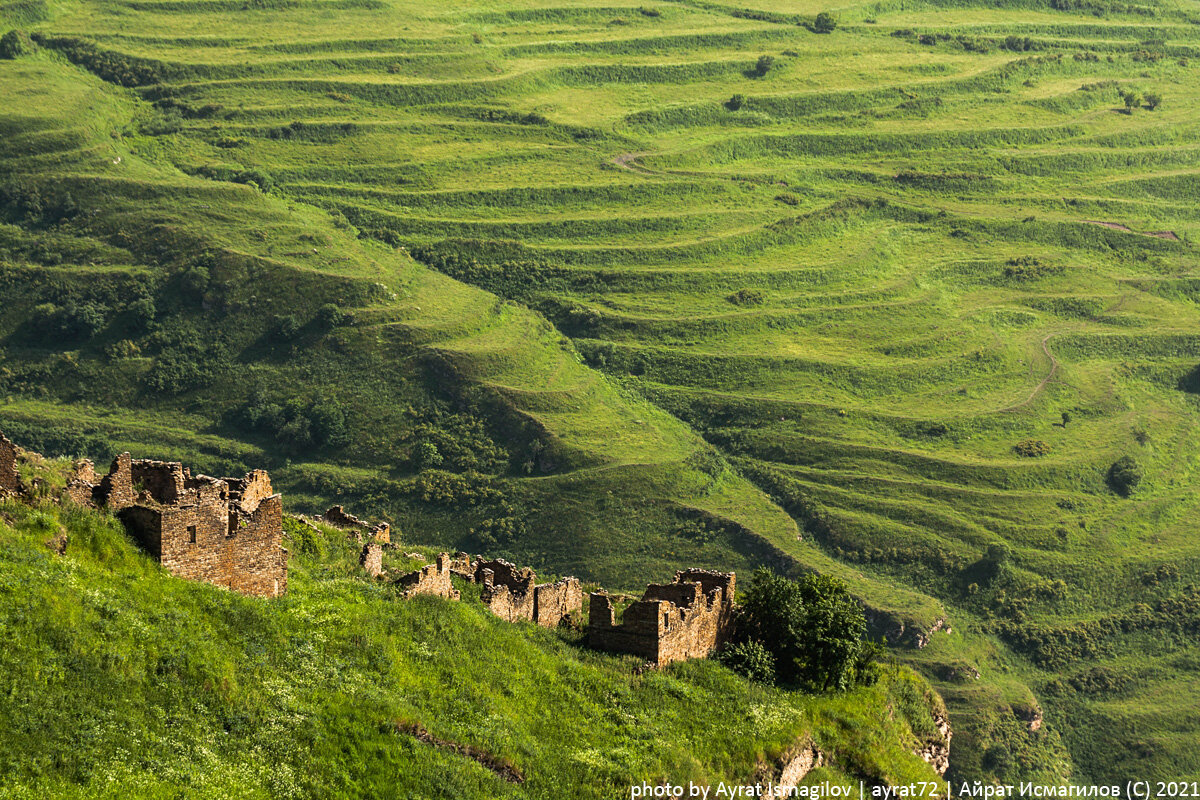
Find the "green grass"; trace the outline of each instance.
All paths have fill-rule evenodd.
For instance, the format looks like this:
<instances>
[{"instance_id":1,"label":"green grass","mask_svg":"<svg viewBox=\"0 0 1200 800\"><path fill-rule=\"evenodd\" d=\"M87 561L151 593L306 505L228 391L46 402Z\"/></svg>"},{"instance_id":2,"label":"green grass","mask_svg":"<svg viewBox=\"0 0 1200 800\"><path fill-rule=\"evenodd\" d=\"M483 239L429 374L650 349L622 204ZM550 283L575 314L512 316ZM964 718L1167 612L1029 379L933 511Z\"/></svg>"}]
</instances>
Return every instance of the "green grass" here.
<instances>
[{"instance_id":1,"label":"green grass","mask_svg":"<svg viewBox=\"0 0 1200 800\"><path fill-rule=\"evenodd\" d=\"M1196 681L1191 617L1128 623L1144 604L1183 602L1200 566L1193 530L1197 453L1197 81L1200 11L1193 0L1140 3L866 3L835 8L839 29L819 36L802 26L826 8L807 2L580 4L462 0L440 5L391 1L278 7L196 2L89 3L0 10L8 20L50 38L87 37L98 49L62 44L0 65L0 89L17 99L0 113L3 185L45 184L48 212L11 207L0 237L1 428L33 448L107 458L120 449L184 459L214 473L265 465L294 509L313 510L336 498L401 524L409 542L490 551L631 590L682 565L828 570L848 579L889 633L911 642L945 618L954 631L907 655L946 695L957 731L953 776L1063 780L1196 776L1196 721L1181 718L1174 697ZM311 447L236 422L257 386L268 395L335 403L347 412L344 439ZM36 306L89 302L109 310L93 337L39 336ZM1119 689L1058 690L1063 676L1125 663L1141 651L1154 667ZM1130 499L1112 493L1104 474L1121 455L1135 455L1147 476ZM981 586L976 562L995 543L1012 549L1010 570ZM1124 114L1120 89L1162 93L1162 107ZM327 331L313 317L329 301L354 312L354 323ZM138 328L129 298L154 297L157 333ZM440 472L421 471L412 454L429 441L448 457ZM274 317L293 314L302 325L294 343L273 336ZM1036 735L1017 719L1034 697L1046 714ZM502 452L478 477L459 452ZM1050 446L1043 457L1021 458L1013 445L1032 438ZM82 212L53 226L67 190ZM145 391L154 377L176 381L177 393ZM775 57L765 76L746 75L761 54ZM741 289L762 293L752 306L729 301ZM138 345L137 356L110 356L122 339ZM218 345L188 348L191 327ZM966 664L980 681L949 680ZM1021 631L1050 631L1035 645Z\"/></svg>"},{"instance_id":2,"label":"green grass","mask_svg":"<svg viewBox=\"0 0 1200 800\"><path fill-rule=\"evenodd\" d=\"M7 644L0 658L2 680L0 762L4 797L284 797L397 795L411 798L621 797L632 783L747 781L762 759L773 760L795 743L813 740L830 759L808 779L854 785L860 775L902 784L937 777L912 751L931 728L937 699L924 681L905 668L887 668L880 684L838 696L811 696L751 684L714 662L694 662L639 674L637 659L588 651L577 632L503 622L491 614L468 583L461 603L425 596L404 600L389 585L363 577L357 565L357 547L331 527L312 532L289 518L285 525L291 560L289 594L277 600L253 599L171 577L135 546L115 519L100 512L0 502L0 628ZM509 783L472 759L420 741L405 730L414 723L444 742L472 747L517 770L525 782ZM420 565L390 550L384 566L395 575ZM66 556L54 555L42 542L63 531L71 538ZM884 725L876 717L882 707L893 711Z\"/></svg>"}]
</instances>

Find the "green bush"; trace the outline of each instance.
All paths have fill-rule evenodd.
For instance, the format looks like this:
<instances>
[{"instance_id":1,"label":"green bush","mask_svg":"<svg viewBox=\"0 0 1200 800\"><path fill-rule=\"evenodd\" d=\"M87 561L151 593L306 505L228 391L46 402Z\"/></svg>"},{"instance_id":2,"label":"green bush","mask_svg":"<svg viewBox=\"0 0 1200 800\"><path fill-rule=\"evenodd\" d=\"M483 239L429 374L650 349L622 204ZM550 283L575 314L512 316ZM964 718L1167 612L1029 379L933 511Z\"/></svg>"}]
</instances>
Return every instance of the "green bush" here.
<instances>
[{"instance_id":1,"label":"green bush","mask_svg":"<svg viewBox=\"0 0 1200 800\"><path fill-rule=\"evenodd\" d=\"M1112 464L1107 473L1107 480L1110 487L1121 496L1128 497L1140 483L1144 477L1144 473L1137 461L1130 456L1125 455Z\"/></svg>"},{"instance_id":2,"label":"green bush","mask_svg":"<svg viewBox=\"0 0 1200 800\"><path fill-rule=\"evenodd\" d=\"M12 29L0 37L0 58L7 59L15 59L34 51L35 45L23 31Z\"/></svg>"},{"instance_id":3,"label":"green bush","mask_svg":"<svg viewBox=\"0 0 1200 800\"><path fill-rule=\"evenodd\" d=\"M1015 444L1013 447L1014 452L1019 456L1029 458L1042 457L1046 455L1051 451L1051 447L1047 442L1037 439L1025 439Z\"/></svg>"},{"instance_id":4,"label":"green bush","mask_svg":"<svg viewBox=\"0 0 1200 800\"><path fill-rule=\"evenodd\" d=\"M765 296L762 290L743 288L727 296L726 300L734 305L743 306L756 306L760 305L764 302Z\"/></svg>"},{"instance_id":5,"label":"green bush","mask_svg":"<svg viewBox=\"0 0 1200 800\"><path fill-rule=\"evenodd\" d=\"M772 657L776 679L782 683L799 685L810 690L842 690L871 681L874 676L873 664L880 648L864 640L866 625L863 609L841 580L828 575L808 574L792 581L762 568L754 573L739 610L737 633L734 644L756 643ZM757 649L742 647L739 652L744 659L754 655L757 670L764 667Z\"/></svg>"},{"instance_id":6,"label":"green bush","mask_svg":"<svg viewBox=\"0 0 1200 800\"><path fill-rule=\"evenodd\" d=\"M773 654L757 641L743 641L730 644L721 649L718 657L720 661L730 668L750 679L765 683L773 683L775 679L775 660Z\"/></svg>"},{"instance_id":7,"label":"green bush","mask_svg":"<svg viewBox=\"0 0 1200 800\"><path fill-rule=\"evenodd\" d=\"M832 32L837 26L837 19L827 12L819 12L814 20L812 28L815 32L825 34Z\"/></svg>"},{"instance_id":8,"label":"green bush","mask_svg":"<svg viewBox=\"0 0 1200 800\"><path fill-rule=\"evenodd\" d=\"M753 72L758 77L763 77L770 71L774 64L774 59L772 56L763 54L757 60Z\"/></svg>"},{"instance_id":9,"label":"green bush","mask_svg":"<svg viewBox=\"0 0 1200 800\"><path fill-rule=\"evenodd\" d=\"M745 96L741 94L733 94L725 104L725 106L728 110L735 111L740 109L744 106L745 100Z\"/></svg>"}]
</instances>

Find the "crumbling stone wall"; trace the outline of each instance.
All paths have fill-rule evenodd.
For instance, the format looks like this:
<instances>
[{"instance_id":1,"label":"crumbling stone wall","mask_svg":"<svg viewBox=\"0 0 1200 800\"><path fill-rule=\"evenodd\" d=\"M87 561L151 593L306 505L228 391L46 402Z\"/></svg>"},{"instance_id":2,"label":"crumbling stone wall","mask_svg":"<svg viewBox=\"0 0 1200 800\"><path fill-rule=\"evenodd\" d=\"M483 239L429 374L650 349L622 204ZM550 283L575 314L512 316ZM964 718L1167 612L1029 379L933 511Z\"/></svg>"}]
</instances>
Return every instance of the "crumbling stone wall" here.
<instances>
[{"instance_id":1,"label":"crumbling stone wall","mask_svg":"<svg viewBox=\"0 0 1200 800\"><path fill-rule=\"evenodd\" d=\"M16 469L16 446L0 433L0 497L19 494L23 492L23 487Z\"/></svg>"},{"instance_id":2,"label":"crumbling stone wall","mask_svg":"<svg viewBox=\"0 0 1200 800\"><path fill-rule=\"evenodd\" d=\"M382 544L375 542L369 542L363 546L360 556L360 564L366 573L373 578L377 578L381 576L383 572L382 563Z\"/></svg>"},{"instance_id":3,"label":"crumbling stone wall","mask_svg":"<svg viewBox=\"0 0 1200 800\"><path fill-rule=\"evenodd\" d=\"M363 541L364 534L369 541L375 541L386 544L391 543L390 530L390 525L384 521L374 525L345 511L343 507L338 505L327 510L323 516L324 521L337 527L350 529L358 541Z\"/></svg>"},{"instance_id":4,"label":"crumbling stone wall","mask_svg":"<svg viewBox=\"0 0 1200 800\"><path fill-rule=\"evenodd\" d=\"M534 608L533 619L539 626L556 627L564 623L572 614L582 610L582 589L579 579L572 577L567 577L556 582L537 585L534 591Z\"/></svg>"},{"instance_id":5,"label":"crumbling stone wall","mask_svg":"<svg viewBox=\"0 0 1200 800\"><path fill-rule=\"evenodd\" d=\"M707 656L723 643L732 629L735 574L703 570L687 570L676 573L673 584L650 584L641 600L631 604L625 611L620 625L616 624L614 604L606 593L593 593L589 599L589 645L597 649L634 654L660 666L678 660Z\"/></svg>"},{"instance_id":6,"label":"crumbling stone wall","mask_svg":"<svg viewBox=\"0 0 1200 800\"><path fill-rule=\"evenodd\" d=\"M134 504L135 497L132 473L132 456L128 453L123 453L115 458L111 465L108 474L101 480L95 495L97 501L116 513Z\"/></svg>"},{"instance_id":7,"label":"crumbling stone wall","mask_svg":"<svg viewBox=\"0 0 1200 800\"><path fill-rule=\"evenodd\" d=\"M472 562L470 555L464 552L458 552L450 562L449 568L452 574L471 582L475 581L476 564Z\"/></svg>"},{"instance_id":8,"label":"crumbling stone wall","mask_svg":"<svg viewBox=\"0 0 1200 800\"><path fill-rule=\"evenodd\" d=\"M74 464L72 475L68 479L64 494L67 499L75 504L90 507L96 507L95 492L97 481L93 462L88 459L82 459Z\"/></svg>"},{"instance_id":9,"label":"crumbling stone wall","mask_svg":"<svg viewBox=\"0 0 1200 800\"><path fill-rule=\"evenodd\" d=\"M92 462L79 462L67 487L67 497L80 504L104 506L115 512L138 542L176 576L210 583L249 595L275 597L287 591L287 552L282 546L282 501L272 490L267 472L256 470L239 479L194 476L180 463L131 458L126 452L115 458L108 473L96 484Z\"/></svg>"},{"instance_id":10,"label":"crumbling stone wall","mask_svg":"<svg viewBox=\"0 0 1200 800\"><path fill-rule=\"evenodd\" d=\"M403 591L406 597L421 594L430 594L453 600L460 600L460 593L452 585L449 566L450 558L447 553L438 554L435 564L425 566L420 569L397 578L396 583Z\"/></svg>"},{"instance_id":11,"label":"crumbling stone wall","mask_svg":"<svg viewBox=\"0 0 1200 800\"><path fill-rule=\"evenodd\" d=\"M488 561L480 561L476 566L476 581L482 585L481 598L493 613L509 622L520 620L532 620L534 616L534 608L536 575L531 568L520 568L502 559Z\"/></svg>"},{"instance_id":12,"label":"crumbling stone wall","mask_svg":"<svg viewBox=\"0 0 1200 800\"><path fill-rule=\"evenodd\" d=\"M475 564L474 580L482 585L481 598L493 613L507 621L530 620L544 626L554 627L560 624L568 615L582 608L582 589L576 578L565 578L553 584L537 584L537 576L531 568L520 568L502 559L488 561L480 561Z\"/></svg>"}]
</instances>

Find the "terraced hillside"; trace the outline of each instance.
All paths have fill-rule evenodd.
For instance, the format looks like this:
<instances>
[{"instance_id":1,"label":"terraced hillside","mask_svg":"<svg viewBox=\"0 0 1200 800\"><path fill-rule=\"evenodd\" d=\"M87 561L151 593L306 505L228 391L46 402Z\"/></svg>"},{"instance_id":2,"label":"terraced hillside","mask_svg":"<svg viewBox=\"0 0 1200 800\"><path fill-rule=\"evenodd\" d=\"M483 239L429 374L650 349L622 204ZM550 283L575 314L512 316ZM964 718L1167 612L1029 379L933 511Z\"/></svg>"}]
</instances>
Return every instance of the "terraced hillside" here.
<instances>
[{"instance_id":1,"label":"terraced hillside","mask_svg":"<svg viewBox=\"0 0 1200 800\"><path fill-rule=\"evenodd\" d=\"M815 33L819 5L798 1L600 3L148 0L40 5L36 0L2 6L10 22L34 33L40 49L0 66L5 93L3 161L8 207L5 336L5 423L52 451L166 441L173 455L223 465L295 451L275 472L312 504L339 492L407 520L416 540L506 549L535 564L606 580L656 575L681 562L825 569L847 577L897 639L930 641L904 655L939 683L955 722L954 776L1090 780L1200 775L1197 720L1200 544L1196 542L1200 338L1195 238L1200 232L1200 3L1178 2L872 3L838 7L832 33ZM69 350L47 346L47 326L76 337ZM81 423L99 442L62 435ZM130 299L155 301L148 321Z\"/></svg>"}]
</instances>

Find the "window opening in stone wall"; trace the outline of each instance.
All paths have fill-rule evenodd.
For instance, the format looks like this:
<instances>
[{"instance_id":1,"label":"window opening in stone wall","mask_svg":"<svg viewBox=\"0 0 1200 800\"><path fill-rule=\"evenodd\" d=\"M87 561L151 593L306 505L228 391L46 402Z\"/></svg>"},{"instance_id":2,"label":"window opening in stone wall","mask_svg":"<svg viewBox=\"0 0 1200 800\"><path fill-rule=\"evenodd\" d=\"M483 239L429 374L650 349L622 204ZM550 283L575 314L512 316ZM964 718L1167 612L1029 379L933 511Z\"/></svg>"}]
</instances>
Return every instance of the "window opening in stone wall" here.
<instances>
[{"instance_id":1,"label":"window opening in stone wall","mask_svg":"<svg viewBox=\"0 0 1200 800\"><path fill-rule=\"evenodd\" d=\"M189 542L193 544L197 543L197 526L193 525L189 525L187 528Z\"/></svg>"}]
</instances>

